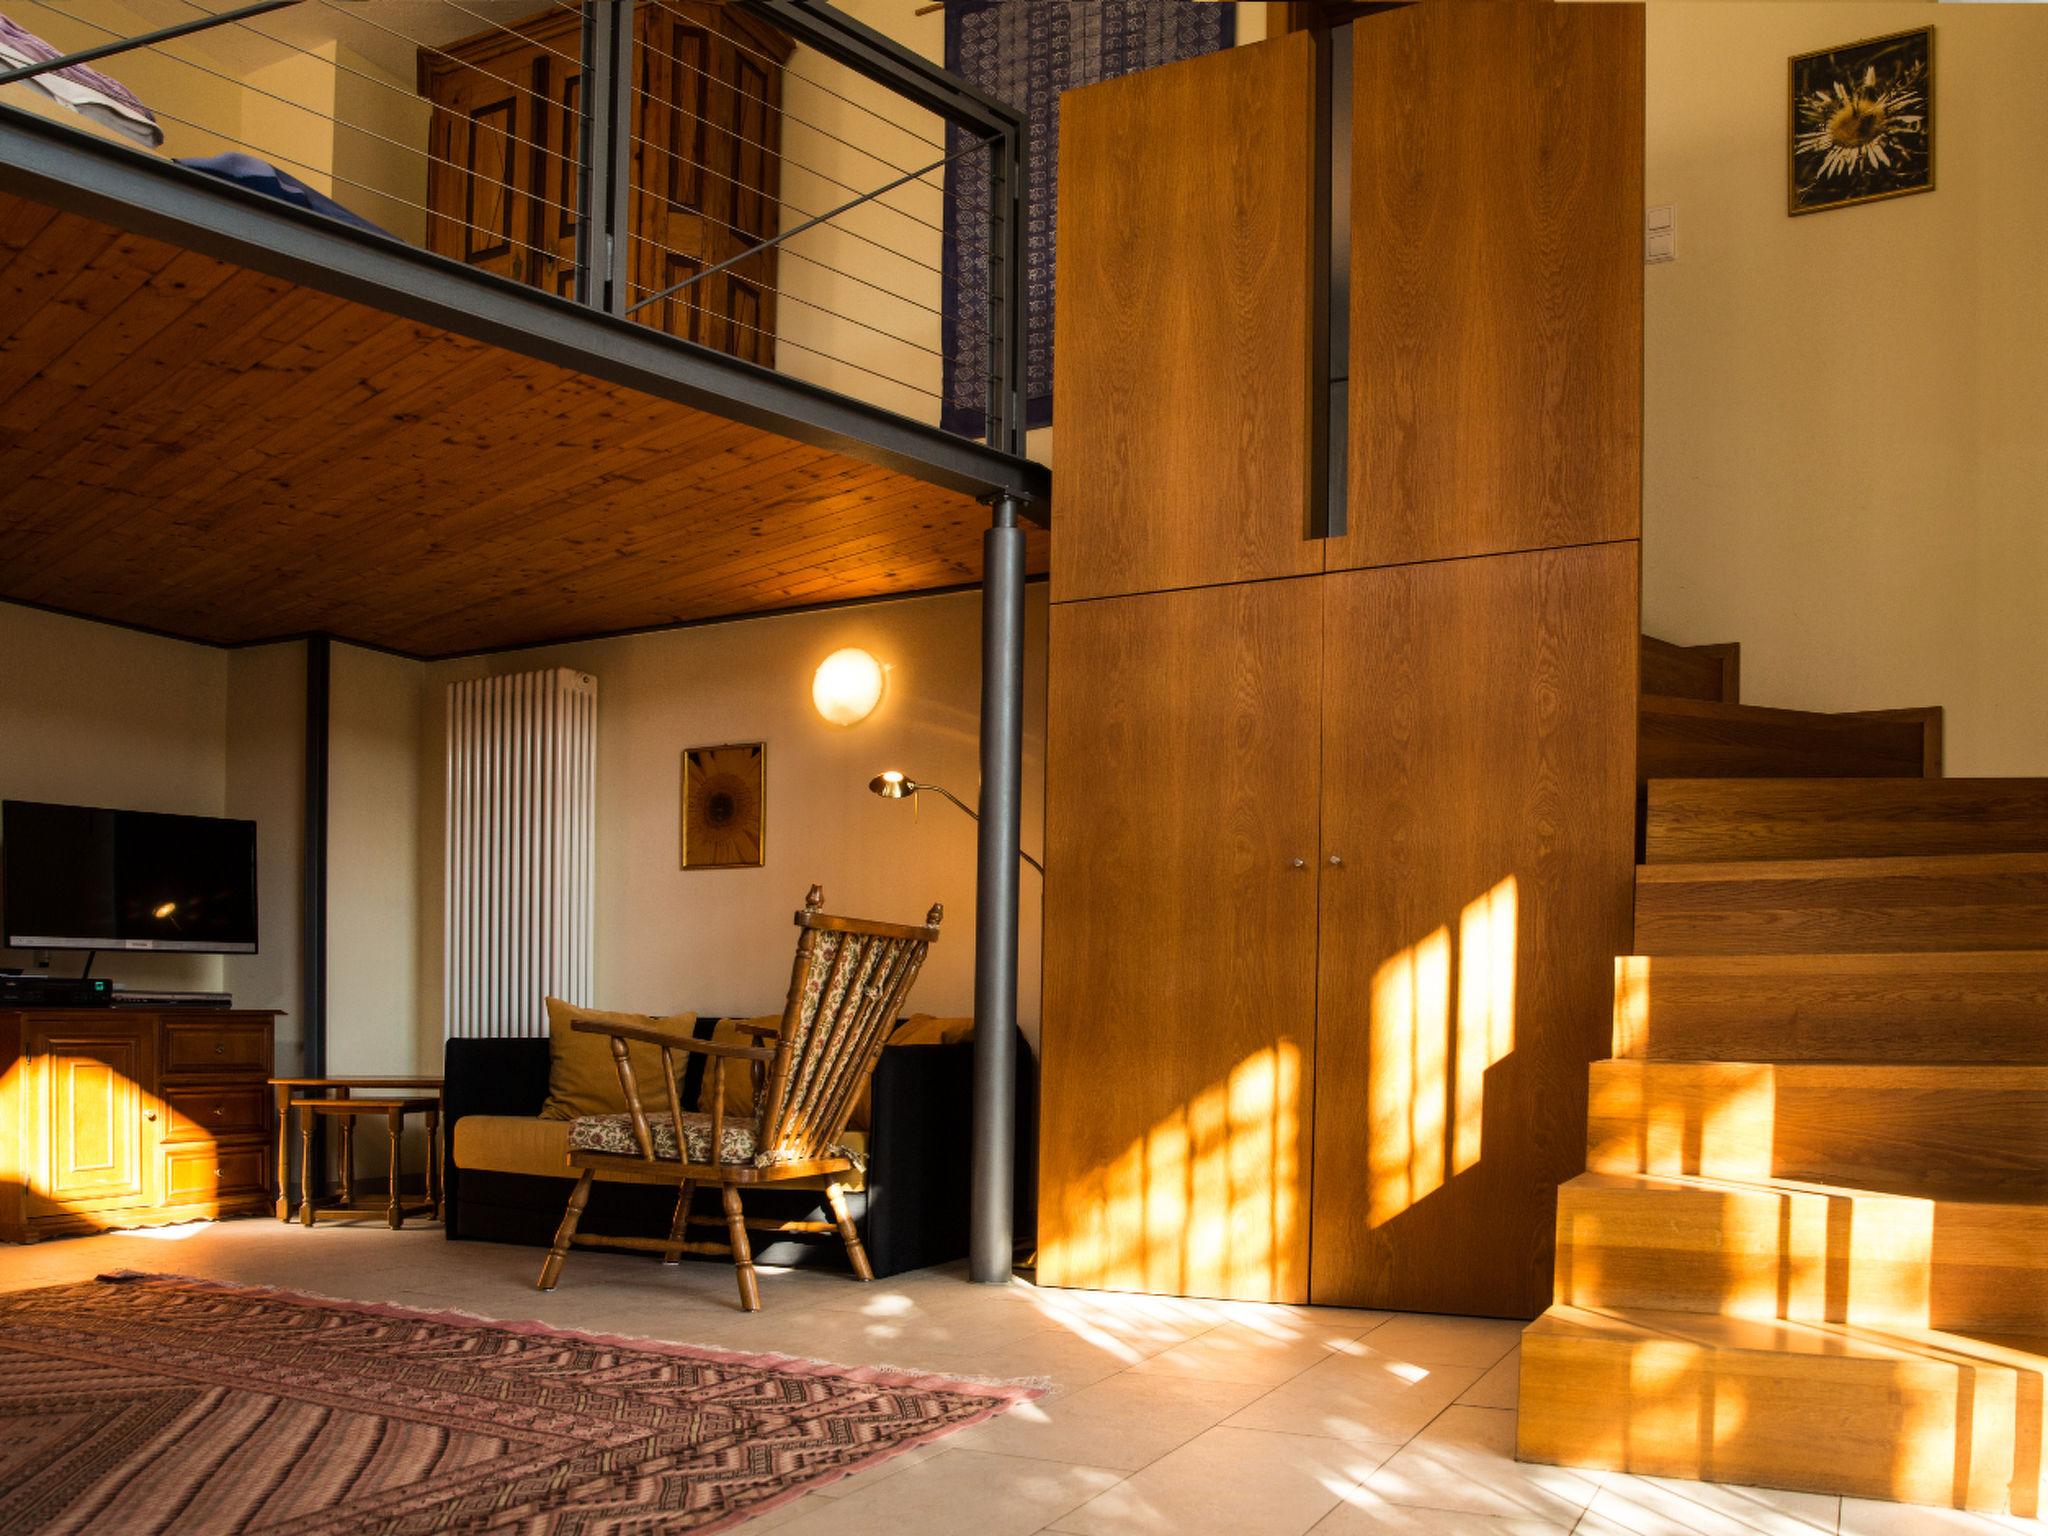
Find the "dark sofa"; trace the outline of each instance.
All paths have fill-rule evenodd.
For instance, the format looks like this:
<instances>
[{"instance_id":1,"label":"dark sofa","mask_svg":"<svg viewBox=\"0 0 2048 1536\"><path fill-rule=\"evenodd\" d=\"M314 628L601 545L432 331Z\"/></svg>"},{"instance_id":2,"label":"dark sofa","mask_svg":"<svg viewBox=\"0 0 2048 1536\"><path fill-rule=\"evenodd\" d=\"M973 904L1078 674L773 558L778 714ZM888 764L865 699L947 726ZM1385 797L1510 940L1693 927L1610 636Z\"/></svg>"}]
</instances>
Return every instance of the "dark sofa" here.
<instances>
[{"instance_id":1,"label":"dark sofa","mask_svg":"<svg viewBox=\"0 0 2048 1536\"><path fill-rule=\"evenodd\" d=\"M877 1277L955 1260L968 1252L972 1106L972 1045L890 1046L883 1051L874 1074L865 1188L848 1199ZM544 1247L550 1244L574 1180L459 1168L452 1155L457 1125L465 1115L536 1115L547 1097L549 1053L546 1039L450 1039L445 1050L445 1132L448 1145L446 1234L450 1239L496 1241ZM599 1182L594 1187L579 1231L595 1235L661 1235L667 1231L675 1193L659 1186ZM1027 1244L1035 1233L1036 1061L1018 1037L1016 1235ZM769 1265L846 1264L838 1239L804 1235L762 1242L754 1249L757 1261ZM765 1188L744 1193L748 1214L784 1220L829 1220L817 1191ZM684 1103L694 1103L704 1058L693 1055L683 1087ZM699 1019L697 1033L707 1039L716 1020Z\"/></svg>"}]
</instances>

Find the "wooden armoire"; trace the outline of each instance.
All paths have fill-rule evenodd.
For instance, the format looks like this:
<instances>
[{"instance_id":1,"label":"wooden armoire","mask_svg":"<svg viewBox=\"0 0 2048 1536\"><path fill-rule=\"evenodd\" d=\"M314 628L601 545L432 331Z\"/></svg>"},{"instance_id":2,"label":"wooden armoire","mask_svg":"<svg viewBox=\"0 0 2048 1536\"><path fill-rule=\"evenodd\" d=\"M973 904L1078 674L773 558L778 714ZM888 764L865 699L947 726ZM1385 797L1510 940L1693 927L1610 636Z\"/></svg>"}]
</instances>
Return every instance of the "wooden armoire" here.
<instances>
[{"instance_id":1,"label":"wooden armoire","mask_svg":"<svg viewBox=\"0 0 2048 1536\"><path fill-rule=\"evenodd\" d=\"M635 6L629 273L633 302L661 292L768 239L780 226L782 64L793 48L787 36L743 13L713 0L666 0ZM575 292L582 76L580 15L576 7L559 7L443 47L419 50L418 91L434 105L429 133L427 246L433 251L568 297ZM778 261L771 248L637 313L640 322L768 367L773 365Z\"/></svg>"},{"instance_id":2,"label":"wooden armoire","mask_svg":"<svg viewBox=\"0 0 2048 1536\"><path fill-rule=\"evenodd\" d=\"M1614 955L1628 948L1631 916L1640 474L1643 21L1640 7L1493 3L1419 4L1094 85L1063 98L1054 448L1060 512L1053 546L1042 1070L1040 1283L1196 1295L1532 1317L1550 1298L1555 1186L1582 1161L1588 1061L1605 1053Z\"/></svg>"}]
</instances>

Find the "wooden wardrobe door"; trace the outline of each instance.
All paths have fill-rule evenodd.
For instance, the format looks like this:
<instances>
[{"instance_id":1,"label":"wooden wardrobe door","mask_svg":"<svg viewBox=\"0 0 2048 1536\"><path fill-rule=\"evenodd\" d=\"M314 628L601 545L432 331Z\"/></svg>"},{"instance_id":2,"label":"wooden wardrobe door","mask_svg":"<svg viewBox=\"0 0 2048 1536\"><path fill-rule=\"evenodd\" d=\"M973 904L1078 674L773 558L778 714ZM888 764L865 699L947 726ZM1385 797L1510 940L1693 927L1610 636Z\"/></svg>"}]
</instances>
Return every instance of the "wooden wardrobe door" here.
<instances>
[{"instance_id":1,"label":"wooden wardrobe door","mask_svg":"<svg viewBox=\"0 0 2048 1536\"><path fill-rule=\"evenodd\" d=\"M1312 578L1056 605L1051 618L1038 1276L1042 1284L1291 1302L1307 1300L1309 1160L1314 1057L1316 784L1321 592Z\"/></svg>"},{"instance_id":2,"label":"wooden wardrobe door","mask_svg":"<svg viewBox=\"0 0 2048 1536\"><path fill-rule=\"evenodd\" d=\"M1588 1062L1609 1053L1613 958L1631 943L1638 547L1627 543L1328 575L1323 703L1323 845L1311 1296L1316 1303L1533 1317L1550 1300L1555 1185L1583 1166Z\"/></svg>"},{"instance_id":3,"label":"wooden wardrobe door","mask_svg":"<svg viewBox=\"0 0 2048 1536\"><path fill-rule=\"evenodd\" d=\"M791 47L785 37L715 4L676 0L636 11L639 68L633 164L631 279L636 303L747 251L772 234L780 213L781 62ZM777 252L770 249L638 312L636 320L769 367L774 363Z\"/></svg>"},{"instance_id":4,"label":"wooden wardrobe door","mask_svg":"<svg viewBox=\"0 0 2048 1536\"><path fill-rule=\"evenodd\" d=\"M1061 532L1052 553L1053 596L1059 600L1301 574L1322 569L1322 544L1309 538L1310 334L1313 280L1314 52L1304 32L1067 92L1061 107L1059 280L1056 294L1054 475L1061 488Z\"/></svg>"},{"instance_id":5,"label":"wooden wardrobe door","mask_svg":"<svg viewBox=\"0 0 2048 1536\"><path fill-rule=\"evenodd\" d=\"M1637 537L1640 505L1644 21L1641 6L1480 3L1417 5L1360 19L1354 26L1348 533L1329 542L1331 570Z\"/></svg>"}]
</instances>

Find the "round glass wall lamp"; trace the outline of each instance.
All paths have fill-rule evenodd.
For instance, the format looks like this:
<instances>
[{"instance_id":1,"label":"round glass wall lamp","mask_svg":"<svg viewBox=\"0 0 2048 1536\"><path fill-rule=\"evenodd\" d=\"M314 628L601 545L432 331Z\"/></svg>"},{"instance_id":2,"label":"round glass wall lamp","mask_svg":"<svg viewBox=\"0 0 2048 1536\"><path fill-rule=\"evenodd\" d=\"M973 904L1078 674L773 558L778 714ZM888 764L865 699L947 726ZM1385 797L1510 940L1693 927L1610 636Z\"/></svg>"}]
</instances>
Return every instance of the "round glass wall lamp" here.
<instances>
[{"instance_id":1,"label":"round glass wall lamp","mask_svg":"<svg viewBox=\"0 0 2048 1536\"><path fill-rule=\"evenodd\" d=\"M885 692L886 676L884 667L872 654L862 648L848 647L829 654L817 667L812 681L812 699L821 717L835 726L851 726L867 718L878 706Z\"/></svg>"}]
</instances>

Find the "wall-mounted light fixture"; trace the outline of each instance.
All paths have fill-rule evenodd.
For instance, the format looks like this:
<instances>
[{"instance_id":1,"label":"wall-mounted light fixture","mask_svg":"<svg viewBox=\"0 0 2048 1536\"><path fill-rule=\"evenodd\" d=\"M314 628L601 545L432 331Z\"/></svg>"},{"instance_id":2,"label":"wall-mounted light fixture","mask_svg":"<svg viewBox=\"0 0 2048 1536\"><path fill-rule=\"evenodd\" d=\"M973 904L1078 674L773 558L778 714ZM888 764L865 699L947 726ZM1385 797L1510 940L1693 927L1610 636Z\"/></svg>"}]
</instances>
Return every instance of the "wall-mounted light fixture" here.
<instances>
[{"instance_id":1,"label":"wall-mounted light fixture","mask_svg":"<svg viewBox=\"0 0 2048 1536\"><path fill-rule=\"evenodd\" d=\"M817 667L812 684L814 706L827 722L840 726L851 726L867 718L880 703L885 689L885 671L881 663L867 650L849 646L829 654Z\"/></svg>"},{"instance_id":2,"label":"wall-mounted light fixture","mask_svg":"<svg viewBox=\"0 0 2048 1536\"><path fill-rule=\"evenodd\" d=\"M888 770L872 779L868 787L875 794L886 799L914 799L920 793L929 792L939 795L978 822L979 814L942 786L912 780L899 771ZM1039 861L1020 849L1020 857L1043 875L1044 867Z\"/></svg>"}]
</instances>

